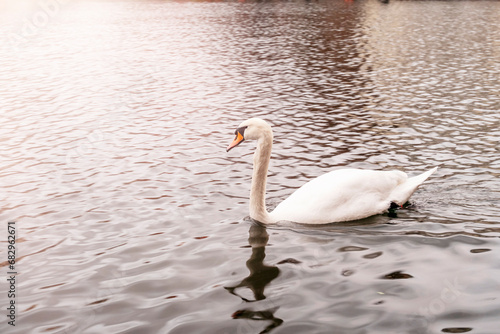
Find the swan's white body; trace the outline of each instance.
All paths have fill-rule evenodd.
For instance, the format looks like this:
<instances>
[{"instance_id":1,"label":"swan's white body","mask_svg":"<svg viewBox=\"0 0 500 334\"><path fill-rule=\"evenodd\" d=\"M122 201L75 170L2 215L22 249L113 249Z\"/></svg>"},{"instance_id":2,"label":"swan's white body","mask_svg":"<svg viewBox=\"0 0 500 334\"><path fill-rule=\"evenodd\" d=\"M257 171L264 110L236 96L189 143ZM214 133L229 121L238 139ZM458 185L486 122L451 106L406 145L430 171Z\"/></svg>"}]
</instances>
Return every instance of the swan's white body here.
<instances>
[{"instance_id":1,"label":"swan's white body","mask_svg":"<svg viewBox=\"0 0 500 334\"><path fill-rule=\"evenodd\" d=\"M271 128L264 120L253 118L240 124L236 133L237 137L228 148L228 150L234 147L246 139L257 139L257 147L254 157L254 165L250 198L250 217L265 224L271 224L280 221L290 221L303 224L323 224L349 221L363 218L382 213L389 209L391 202L401 205L407 202L416 189L421 184L435 171L437 167L417 176L410 178L402 171L382 171L351 169L335 170L320 176L306 183L276 207L272 212L268 213L265 206L265 190L273 136Z\"/></svg>"}]
</instances>

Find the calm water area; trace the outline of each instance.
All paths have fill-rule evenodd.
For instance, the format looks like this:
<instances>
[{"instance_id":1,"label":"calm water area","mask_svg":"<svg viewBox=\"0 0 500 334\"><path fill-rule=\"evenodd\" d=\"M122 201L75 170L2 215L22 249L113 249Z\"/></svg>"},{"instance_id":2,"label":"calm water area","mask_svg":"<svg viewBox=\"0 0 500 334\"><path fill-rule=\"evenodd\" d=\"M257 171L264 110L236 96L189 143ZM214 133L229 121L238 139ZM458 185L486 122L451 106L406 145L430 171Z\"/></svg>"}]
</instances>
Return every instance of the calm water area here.
<instances>
[{"instance_id":1,"label":"calm water area","mask_svg":"<svg viewBox=\"0 0 500 334\"><path fill-rule=\"evenodd\" d=\"M216 334L299 333L381 334L394 333L500 333L500 1L391 1L388 5L374 0L205 2L201 1L64 0L28 1L0 1L0 272L0 333L212 333ZM411 207L348 224L304 226L290 224L262 227L248 218L248 202L255 142L246 142L226 154L239 122L257 115L272 124L275 138L267 188L267 204L271 209L303 183L330 170L349 167L383 170L400 169L412 176L436 166L440 167L413 196ZM16 222L16 327L8 325L7 222Z\"/></svg>"}]
</instances>

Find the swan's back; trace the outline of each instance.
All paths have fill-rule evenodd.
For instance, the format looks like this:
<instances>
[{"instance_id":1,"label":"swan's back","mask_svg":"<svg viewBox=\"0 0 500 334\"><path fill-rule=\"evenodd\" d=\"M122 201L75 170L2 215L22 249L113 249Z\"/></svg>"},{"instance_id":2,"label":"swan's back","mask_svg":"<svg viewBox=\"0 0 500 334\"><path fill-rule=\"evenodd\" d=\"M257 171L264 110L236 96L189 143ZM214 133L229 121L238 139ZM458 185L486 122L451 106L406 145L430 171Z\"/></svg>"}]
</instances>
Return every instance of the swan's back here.
<instances>
[{"instance_id":1,"label":"swan's back","mask_svg":"<svg viewBox=\"0 0 500 334\"><path fill-rule=\"evenodd\" d=\"M381 171L350 169L342 169L330 172L310 181L298 189L288 198L278 205L270 215L274 221L286 220L306 224L321 224L354 220L381 213L387 210L392 202L403 204L407 199L416 189L434 170L428 172L414 178L408 179L406 173L399 171ZM393 197L397 195L399 198Z\"/></svg>"}]
</instances>

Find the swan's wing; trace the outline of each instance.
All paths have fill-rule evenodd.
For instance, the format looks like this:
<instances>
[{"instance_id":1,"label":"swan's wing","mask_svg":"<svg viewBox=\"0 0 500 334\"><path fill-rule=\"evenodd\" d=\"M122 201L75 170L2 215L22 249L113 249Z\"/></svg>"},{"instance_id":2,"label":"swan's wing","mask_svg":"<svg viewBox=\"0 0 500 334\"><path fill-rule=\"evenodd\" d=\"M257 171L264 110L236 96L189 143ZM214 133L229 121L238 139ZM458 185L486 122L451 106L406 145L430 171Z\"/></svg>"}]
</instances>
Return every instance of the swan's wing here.
<instances>
[{"instance_id":1,"label":"swan's wing","mask_svg":"<svg viewBox=\"0 0 500 334\"><path fill-rule=\"evenodd\" d=\"M390 196L391 201L396 203L402 205L407 202L410 197L423 182L438 169L435 166L434 168L426 172L416 176L410 178L405 182L396 187L392 192Z\"/></svg>"},{"instance_id":2,"label":"swan's wing","mask_svg":"<svg viewBox=\"0 0 500 334\"><path fill-rule=\"evenodd\" d=\"M407 175L399 171L381 171L350 169L334 170L310 181L298 189L288 198L277 206L270 216L277 220L287 220L300 223L319 224L359 219L384 212L390 205L390 195L396 188L407 180Z\"/></svg>"}]
</instances>

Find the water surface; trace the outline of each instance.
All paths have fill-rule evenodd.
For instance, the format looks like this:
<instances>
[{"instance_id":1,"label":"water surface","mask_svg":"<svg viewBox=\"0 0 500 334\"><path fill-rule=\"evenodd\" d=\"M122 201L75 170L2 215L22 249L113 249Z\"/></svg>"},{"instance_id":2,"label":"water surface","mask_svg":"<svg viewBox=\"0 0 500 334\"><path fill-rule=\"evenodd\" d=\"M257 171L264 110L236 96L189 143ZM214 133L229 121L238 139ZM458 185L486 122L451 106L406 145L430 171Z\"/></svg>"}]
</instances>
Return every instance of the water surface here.
<instances>
[{"instance_id":1,"label":"water surface","mask_svg":"<svg viewBox=\"0 0 500 334\"><path fill-rule=\"evenodd\" d=\"M351 333L498 333L499 320L500 252L499 122L500 96L500 2L463 1L393 2L384 5L377 1L251 2L74 1L47 8L38 3L21 6L10 0L0 7L2 42L0 54L1 160L1 221L15 220L18 228L18 317L15 329L1 321L0 330L9 333ZM307 180L335 168L401 169L413 175L439 165L439 169L413 197L413 206L392 216L381 215L351 224L308 227L291 225L262 228L247 218L253 143L247 142L228 153L224 152L239 122L258 115L274 125L275 141L268 182L268 202L270 209ZM6 231L2 231L2 260L6 259Z\"/></svg>"}]
</instances>

